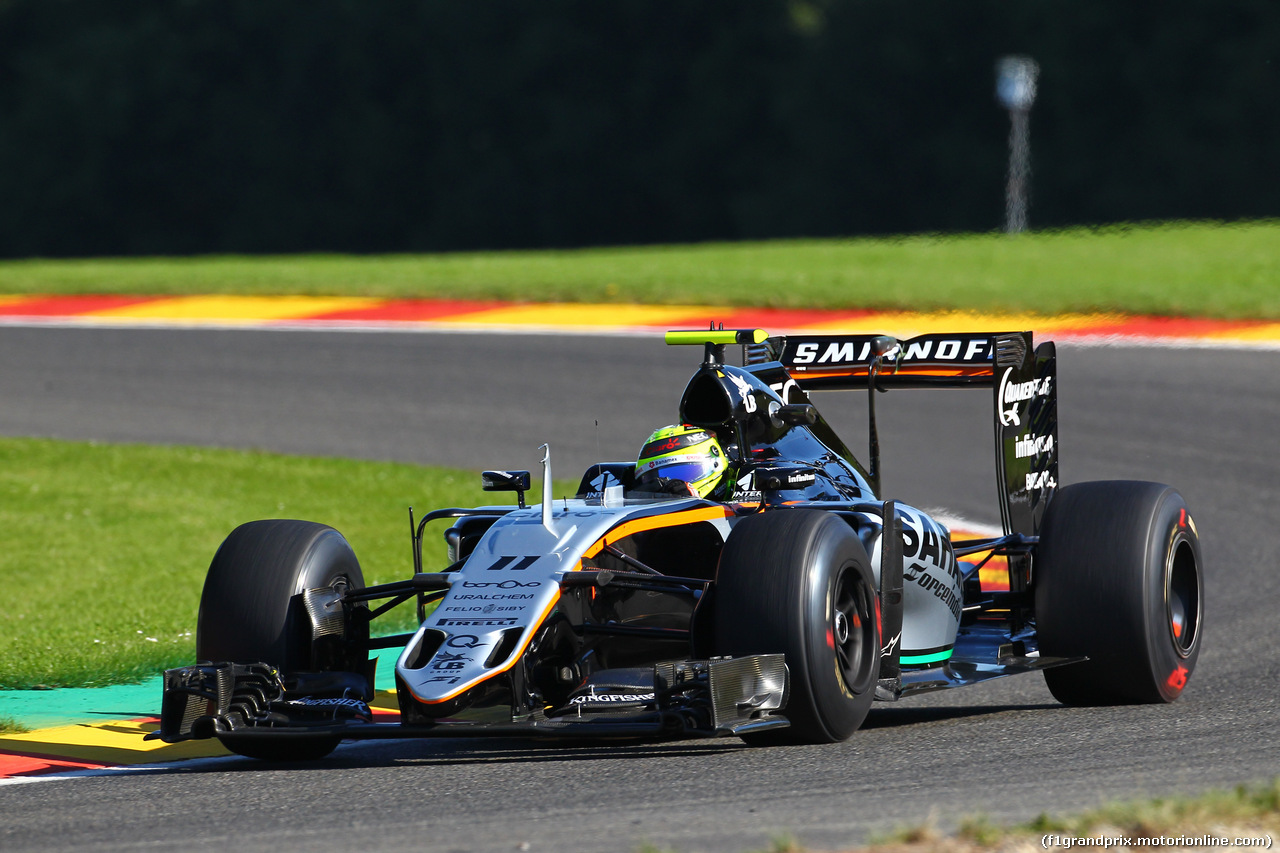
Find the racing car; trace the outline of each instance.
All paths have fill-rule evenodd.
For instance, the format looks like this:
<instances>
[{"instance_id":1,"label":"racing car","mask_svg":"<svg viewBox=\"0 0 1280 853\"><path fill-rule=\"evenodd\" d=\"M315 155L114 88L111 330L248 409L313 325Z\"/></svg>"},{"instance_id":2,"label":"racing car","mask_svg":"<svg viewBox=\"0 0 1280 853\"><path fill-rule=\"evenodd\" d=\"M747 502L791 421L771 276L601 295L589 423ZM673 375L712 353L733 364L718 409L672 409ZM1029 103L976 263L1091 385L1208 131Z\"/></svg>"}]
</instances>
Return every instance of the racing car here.
<instances>
[{"instance_id":1,"label":"racing car","mask_svg":"<svg viewBox=\"0 0 1280 853\"><path fill-rule=\"evenodd\" d=\"M484 489L515 495L504 505L439 509L409 520L414 569L405 580L368 586L348 542L332 527L300 520L255 520L233 530L212 559L199 604L196 664L166 671L158 737L168 742L215 737L236 754L271 760L321 759L344 739L426 737L676 738L733 735L753 745L842 742L862 725L873 703L1040 670L1055 698L1070 705L1172 702L1182 693L1198 659L1202 629L1202 562L1197 527L1180 493L1165 485L1127 480L1058 485L1056 352L1051 341L1035 345L1031 332L928 334L906 340L863 334L769 336L759 329L668 331L666 343L702 348L702 359L679 399L679 423L650 439L637 462L599 462L584 472L575 497L552 500L550 449L543 445L541 503L529 503L530 471L485 471ZM881 468L875 402L878 391L941 387L984 389L991 397L1001 536L959 541L929 512L880 495ZM867 464L860 462L812 402L815 391L862 389L869 395ZM394 675L398 719L386 723L372 714L377 650L399 648ZM431 522L444 522L450 565L429 572L423 564L423 540ZM373 627L391 608L412 602L417 610L417 630L387 636ZM728 363L729 347L740 348L741 365Z\"/></svg>"}]
</instances>

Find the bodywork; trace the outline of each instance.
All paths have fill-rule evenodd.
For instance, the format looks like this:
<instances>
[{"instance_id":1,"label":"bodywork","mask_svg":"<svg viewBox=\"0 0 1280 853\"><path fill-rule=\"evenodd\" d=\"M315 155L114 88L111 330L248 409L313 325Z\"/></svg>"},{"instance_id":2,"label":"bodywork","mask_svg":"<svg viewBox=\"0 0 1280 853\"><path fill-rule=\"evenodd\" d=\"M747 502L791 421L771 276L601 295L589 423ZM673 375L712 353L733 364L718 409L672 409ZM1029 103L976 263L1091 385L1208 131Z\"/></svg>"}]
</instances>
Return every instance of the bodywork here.
<instances>
[{"instance_id":1,"label":"bodywork","mask_svg":"<svg viewBox=\"0 0 1280 853\"><path fill-rule=\"evenodd\" d=\"M710 640L710 620L733 617L715 610L719 551L740 520L755 513L815 509L835 514L853 527L872 559L879 596L880 678L875 697L884 701L1068 662L1039 657L1029 583L1038 525L1057 484L1056 365L1052 343L1033 346L1031 333L930 335L903 341L868 335L768 337L754 329L669 333L668 342L701 345L704 358L680 398L680 420L715 432L732 460L732 491L724 500L636 492L631 462L600 463L585 472L576 497L552 501L547 484L540 504L525 504L525 472L487 472L494 488L517 491L518 505L441 509L412 521L415 572L405 581L358 589L311 589L304 594L314 642L341 643L359 652L403 646L394 666L400 723L374 723L365 703L372 695L372 667L340 677L278 672L269 662L211 661L166 672L161 737L168 741L220 735L386 737L497 734L692 736L735 734L787 726L788 669L781 654L722 659ZM922 510L878 496L879 465L874 403L877 391L933 387L987 388L992 397L995 477L1004 535L977 541L953 542L949 529ZM869 463L861 463L812 403L810 391L859 389L871 396ZM369 626L392 606L415 599L422 624L413 634L369 639ZM451 565L440 571L422 571L422 541L428 523L447 520ZM983 590L978 568L993 557L1008 564L1008 590ZM742 366L725 363L729 345L742 345ZM551 483L549 452L543 458L543 483Z\"/></svg>"}]
</instances>

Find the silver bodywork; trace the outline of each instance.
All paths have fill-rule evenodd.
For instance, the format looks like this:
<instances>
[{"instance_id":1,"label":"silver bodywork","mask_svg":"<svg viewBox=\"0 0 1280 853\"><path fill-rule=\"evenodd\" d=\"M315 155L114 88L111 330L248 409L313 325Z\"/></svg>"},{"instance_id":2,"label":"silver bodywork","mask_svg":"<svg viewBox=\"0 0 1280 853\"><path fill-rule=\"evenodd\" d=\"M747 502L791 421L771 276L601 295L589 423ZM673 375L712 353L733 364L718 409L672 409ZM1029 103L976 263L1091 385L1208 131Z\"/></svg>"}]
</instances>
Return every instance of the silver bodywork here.
<instances>
[{"instance_id":1,"label":"silver bodywork","mask_svg":"<svg viewBox=\"0 0 1280 853\"><path fill-rule=\"evenodd\" d=\"M951 544L949 530L922 511L898 502L897 511L903 527L903 618L900 642L901 660L904 665L934 663L948 659L954 646L962 612L962 577ZM882 561L881 537L877 535L871 551L871 561L878 588ZM868 516L869 523L880 525L880 519ZM883 642L887 647L894 638L885 636Z\"/></svg>"},{"instance_id":2,"label":"silver bodywork","mask_svg":"<svg viewBox=\"0 0 1280 853\"><path fill-rule=\"evenodd\" d=\"M628 501L609 506L607 501L574 499L554 502L549 528L543 524L542 506L532 506L503 516L487 531L461 569L451 574L448 592L399 657L395 668L401 682L421 704L445 703L516 663L561 596L561 580L568 573L581 569L583 556L630 522L661 516L665 523L678 522L683 513L698 513L726 538L737 519L733 510L700 500ZM933 663L948 659L955 642L961 614L961 577L947 529L921 510L899 503L896 507L903 526L904 604L900 647L904 664ZM878 585L881 561L881 520L872 513L864 513L860 532L869 552ZM426 660L418 651L427 643L439 646ZM505 644L506 654L493 658ZM513 644L509 632L520 633Z\"/></svg>"},{"instance_id":3,"label":"silver bodywork","mask_svg":"<svg viewBox=\"0 0 1280 853\"><path fill-rule=\"evenodd\" d=\"M560 598L563 575L581 569L584 554L628 522L659 516L668 524L687 512L703 516L727 538L733 522L732 512L699 499L620 501L615 506L603 499L583 500L554 501L548 525L544 525L541 505L518 510L499 518L481 539L461 569L450 576L451 588L396 661L396 674L419 702L429 705L449 700L513 665ZM440 639L439 650L425 662L417 658L420 647L433 639ZM510 651L498 660L492 658L510 632L519 632L518 642L505 644Z\"/></svg>"}]
</instances>

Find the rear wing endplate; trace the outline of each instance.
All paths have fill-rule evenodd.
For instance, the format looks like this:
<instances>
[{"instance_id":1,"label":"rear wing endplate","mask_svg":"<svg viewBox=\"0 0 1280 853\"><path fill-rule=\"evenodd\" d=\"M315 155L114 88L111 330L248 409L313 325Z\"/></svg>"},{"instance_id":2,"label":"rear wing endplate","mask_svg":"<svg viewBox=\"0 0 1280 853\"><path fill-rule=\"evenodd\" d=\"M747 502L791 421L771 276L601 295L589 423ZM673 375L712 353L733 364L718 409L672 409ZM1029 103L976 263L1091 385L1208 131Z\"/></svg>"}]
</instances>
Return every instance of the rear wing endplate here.
<instances>
[{"instance_id":1,"label":"rear wing endplate","mask_svg":"<svg viewBox=\"0 0 1280 853\"><path fill-rule=\"evenodd\" d=\"M992 389L996 465L1004 532L1035 535L1058 482L1058 448L1056 401L1056 353L1052 341L1034 347L1031 331L990 333L939 333L923 335L899 342L897 349L885 357L874 374L877 389L920 387L979 387ZM778 336L744 346L747 365L778 361L803 391L868 388L876 353L884 350L885 336L853 334Z\"/></svg>"}]
</instances>

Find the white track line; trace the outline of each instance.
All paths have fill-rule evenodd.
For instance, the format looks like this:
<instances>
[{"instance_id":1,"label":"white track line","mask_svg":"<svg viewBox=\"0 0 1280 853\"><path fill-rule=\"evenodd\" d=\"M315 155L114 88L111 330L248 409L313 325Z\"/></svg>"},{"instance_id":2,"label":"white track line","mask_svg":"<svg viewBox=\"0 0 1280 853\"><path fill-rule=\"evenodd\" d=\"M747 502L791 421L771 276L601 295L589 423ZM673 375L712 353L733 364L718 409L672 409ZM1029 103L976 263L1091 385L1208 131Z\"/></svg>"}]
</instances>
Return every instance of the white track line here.
<instances>
[{"instance_id":1,"label":"white track line","mask_svg":"<svg viewBox=\"0 0 1280 853\"><path fill-rule=\"evenodd\" d=\"M600 337L648 337L660 335L666 327L648 326L562 326L538 324L462 324L422 322L382 322L319 320L279 320L265 321L143 320L67 317L0 317L0 328L106 329L115 330L213 330L220 331L457 334ZM1054 340L1061 346L1223 350L1280 352L1280 340L1263 340L1135 336L1111 334L1087 335L1072 334L1057 338L1048 333L1043 339ZM766 330L772 334L785 335L830 334L829 332L784 327Z\"/></svg>"}]
</instances>

